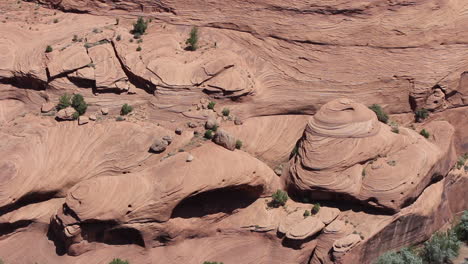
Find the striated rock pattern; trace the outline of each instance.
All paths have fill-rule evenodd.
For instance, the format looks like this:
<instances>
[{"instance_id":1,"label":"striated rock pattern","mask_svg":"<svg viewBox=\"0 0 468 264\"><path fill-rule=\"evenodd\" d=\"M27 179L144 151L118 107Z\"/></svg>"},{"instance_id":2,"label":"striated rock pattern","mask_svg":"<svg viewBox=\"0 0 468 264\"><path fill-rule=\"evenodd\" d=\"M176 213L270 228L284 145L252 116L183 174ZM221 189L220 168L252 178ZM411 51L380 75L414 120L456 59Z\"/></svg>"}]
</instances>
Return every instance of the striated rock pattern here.
<instances>
[{"instance_id":1,"label":"striated rock pattern","mask_svg":"<svg viewBox=\"0 0 468 264\"><path fill-rule=\"evenodd\" d=\"M0 200L0 262L65 264L86 263L108 264L114 257L140 264L169 263L199 264L204 262L290 264L371 264L382 253L423 242L434 232L449 224L456 215L467 208L468 163L455 165L456 160L468 150L468 95L467 4L462 0L282 1L273 0L241 1L120 0L116 1L64 0L6 1L0 1ZM56 122L75 119L73 108L55 109L61 95L82 94L88 106L85 114L72 122ZM379 103L390 116L388 124L382 124L367 106ZM284 206L272 207L272 194L278 190L287 191L289 197ZM198 49L188 51L186 41L193 27L198 27ZM131 31L139 15L147 24L146 33L135 37ZM206 128L216 130L214 143L202 137ZM415 122L415 111L427 108L429 114ZM124 116L120 115L123 104L131 105L133 110ZM420 135L421 129L428 131L427 138ZM235 150L238 138L243 145Z\"/></svg>"},{"instance_id":2,"label":"striated rock pattern","mask_svg":"<svg viewBox=\"0 0 468 264\"><path fill-rule=\"evenodd\" d=\"M291 171L289 185L303 191L311 191L314 196L323 193L322 198L330 197L330 194L343 194L361 201L371 206L397 211L410 203L423 191L428 184L447 174L455 160L455 154L452 142L454 129L449 123L441 121L429 123L425 128L431 132L432 136L429 141L411 129L400 128L399 133L392 132L390 127L378 121L376 115L365 106L348 99L337 99L326 104L310 119L299 145L298 153L291 161Z\"/></svg>"}]
</instances>

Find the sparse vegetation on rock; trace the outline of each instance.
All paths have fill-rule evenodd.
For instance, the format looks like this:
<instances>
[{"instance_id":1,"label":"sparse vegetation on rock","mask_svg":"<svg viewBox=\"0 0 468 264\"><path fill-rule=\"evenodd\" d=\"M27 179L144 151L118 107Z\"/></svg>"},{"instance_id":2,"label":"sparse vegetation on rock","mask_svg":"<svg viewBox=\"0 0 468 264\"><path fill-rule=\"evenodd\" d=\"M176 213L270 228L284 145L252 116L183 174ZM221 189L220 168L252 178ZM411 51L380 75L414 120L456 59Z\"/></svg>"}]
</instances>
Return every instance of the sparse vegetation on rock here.
<instances>
[{"instance_id":1,"label":"sparse vegetation on rock","mask_svg":"<svg viewBox=\"0 0 468 264\"><path fill-rule=\"evenodd\" d=\"M119 35L116 37L116 41L120 41L121 39L121 35Z\"/></svg>"},{"instance_id":2,"label":"sparse vegetation on rock","mask_svg":"<svg viewBox=\"0 0 468 264\"><path fill-rule=\"evenodd\" d=\"M224 108L222 111L223 116L229 116L230 112L230 109L228 108Z\"/></svg>"},{"instance_id":3,"label":"sparse vegetation on rock","mask_svg":"<svg viewBox=\"0 0 468 264\"><path fill-rule=\"evenodd\" d=\"M213 131L211 130L206 130L204 134L204 137L207 139L212 139L213 137Z\"/></svg>"},{"instance_id":4,"label":"sparse vegetation on rock","mask_svg":"<svg viewBox=\"0 0 468 264\"><path fill-rule=\"evenodd\" d=\"M207 107L209 108L207 109L214 109L214 108L216 104L216 102L212 101L209 102Z\"/></svg>"},{"instance_id":5,"label":"sparse vegetation on rock","mask_svg":"<svg viewBox=\"0 0 468 264\"><path fill-rule=\"evenodd\" d=\"M308 210L305 210L303 215L304 217L305 218L310 216L311 214L312 213Z\"/></svg>"},{"instance_id":6,"label":"sparse vegetation on rock","mask_svg":"<svg viewBox=\"0 0 468 264\"><path fill-rule=\"evenodd\" d=\"M429 116L429 111L427 109L423 108L418 110L415 112L415 118L417 122L421 122Z\"/></svg>"},{"instance_id":7,"label":"sparse vegetation on rock","mask_svg":"<svg viewBox=\"0 0 468 264\"><path fill-rule=\"evenodd\" d=\"M281 190L278 189L272 196L271 206L275 207L284 206L288 199L289 199L288 195L285 191Z\"/></svg>"},{"instance_id":8,"label":"sparse vegetation on rock","mask_svg":"<svg viewBox=\"0 0 468 264\"><path fill-rule=\"evenodd\" d=\"M408 249L406 248L405 248L400 251L396 252L388 252L379 257L375 263L376 264L423 264L422 259L417 255Z\"/></svg>"},{"instance_id":9,"label":"sparse vegetation on rock","mask_svg":"<svg viewBox=\"0 0 468 264\"><path fill-rule=\"evenodd\" d=\"M431 239L425 242L422 251L420 255L424 262L434 264L440 264L451 263L451 259L452 259L458 256L458 252L461 244L456 235L451 229L446 232L442 232L434 234Z\"/></svg>"},{"instance_id":10,"label":"sparse vegetation on rock","mask_svg":"<svg viewBox=\"0 0 468 264\"><path fill-rule=\"evenodd\" d=\"M57 105L57 109L59 110L64 109L70 106L71 106L71 96L68 94L63 94L59 99L59 103Z\"/></svg>"},{"instance_id":11,"label":"sparse vegetation on rock","mask_svg":"<svg viewBox=\"0 0 468 264\"><path fill-rule=\"evenodd\" d=\"M453 229L459 240L463 241L466 243L468 243L468 210L465 210L462 215L459 223Z\"/></svg>"},{"instance_id":12,"label":"sparse vegetation on rock","mask_svg":"<svg viewBox=\"0 0 468 264\"><path fill-rule=\"evenodd\" d=\"M48 45L45 50L46 53L49 53L53 51L53 48L49 45Z\"/></svg>"},{"instance_id":13,"label":"sparse vegetation on rock","mask_svg":"<svg viewBox=\"0 0 468 264\"><path fill-rule=\"evenodd\" d=\"M378 120L384 123L387 123L389 118L388 117L388 116L380 105L376 104L374 104L369 107L372 111L374 111L377 116Z\"/></svg>"},{"instance_id":14,"label":"sparse vegetation on rock","mask_svg":"<svg viewBox=\"0 0 468 264\"><path fill-rule=\"evenodd\" d=\"M141 46L138 46L136 49L136 51L141 51L142 50Z\"/></svg>"},{"instance_id":15,"label":"sparse vegetation on rock","mask_svg":"<svg viewBox=\"0 0 468 264\"><path fill-rule=\"evenodd\" d=\"M81 94L75 94L72 99L71 106L76 110L79 115L83 115L86 112L87 108L87 104Z\"/></svg>"},{"instance_id":16,"label":"sparse vegetation on rock","mask_svg":"<svg viewBox=\"0 0 468 264\"><path fill-rule=\"evenodd\" d=\"M143 17L139 17L137 21L133 26L133 30L130 32L135 36L139 36L143 35L146 31L148 24L148 22L146 21L144 21Z\"/></svg>"},{"instance_id":17,"label":"sparse vegetation on rock","mask_svg":"<svg viewBox=\"0 0 468 264\"><path fill-rule=\"evenodd\" d=\"M129 105L126 102L122 107L120 113L122 115L126 115L133 111L133 107Z\"/></svg>"},{"instance_id":18,"label":"sparse vegetation on rock","mask_svg":"<svg viewBox=\"0 0 468 264\"><path fill-rule=\"evenodd\" d=\"M236 139L236 146L235 144L236 149L241 149L243 144L243 142L242 141L238 139L237 141Z\"/></svg>"},{"instance_id":19,"label":"sparse vegetation on rock","mask_svg":"<svg viewBox=\"0 0 468 264\"><path fill-rule=\"evenodd\" d=\"M202 264L225 264L222 262L214 262L206 261Z\"/></svg>"},{"instance_id":20,"label":"sparse vegetation on rock","mask_svg":"<svg viewBox=\"0 0 468 264\"><path fill-rule=\"evenodd\" d=\"M468 158L468 153L466 153L462 155L458 158L456 165L456 168L459 169L461 169L465 163Z\"/></svg>"},{"instance_id":21,"label":"sparse vegetation on rock","mask_svg":"<svg viewBox=\"0 0 468 264\"><path fill-rule=\"evenodd\" d=\"M197 27L193 27L191 30L189 38L186 40L186 44L187 44L186 50L194 51L197 50L198 46L198 37L199 39L198 33L198 29Z\"/></svg>"},{"instance_id":22,"label":"sparse vegetation on rock","mask_svg":"<svg viewBox=\"0 0 468 264\"><path fill-rule=\"evenodd\" d=\"M131 264L127 261L125 261L118 258L114 259L108 264Z\"/></svg>"},{"instance_id":23,"label":"sparse vegetation on rock","mask_svg":"<svg viewBox=\"0 0 468 264\"><path fill-rule=\"evenodd\" d=\"M420 135L424 136L425 138L429 138L430 136L430 134L427 130L423 129L420 131Z\"/></svg>"},{"instance_id":24,"label":"sparse vegetation on rock","mask_svg":"<svg viewBox=\"0 0 468 264\"><path fill-rule=\"evenodd\" d=\"M311 210L312 214L314 214L314 215L318 213L319 212L321 207L319 203L315 203L312 209Z\"/></svg>"}]
</instances>

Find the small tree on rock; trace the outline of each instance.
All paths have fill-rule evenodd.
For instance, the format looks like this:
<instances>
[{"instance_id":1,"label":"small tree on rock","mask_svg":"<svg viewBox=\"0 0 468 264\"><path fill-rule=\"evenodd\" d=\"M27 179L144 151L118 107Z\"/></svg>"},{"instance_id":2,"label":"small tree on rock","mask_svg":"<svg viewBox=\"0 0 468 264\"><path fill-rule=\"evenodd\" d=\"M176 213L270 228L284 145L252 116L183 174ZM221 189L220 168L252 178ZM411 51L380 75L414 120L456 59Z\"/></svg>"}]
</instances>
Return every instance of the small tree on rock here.
<instances>
[{"instance_id":1,"label":"small tree on rock","mask_svg":"<svg viewBox=\"0 0 468 264\"><path fill-rule=\"evenodd\" d=\"M385 112L380 105L376 104L373 104L368 108L375 112L379 121L385 123L389 122L388 121L388 116Z\"/></svg>"},{"instance_id":2,"label":"small tree on rock","mask_svg":"<svg viewBox=\"0 0 468 264\"><path fill-rule=\"evenodd\" d=\"M133 111L133 107L129 105L126 102L122 107L120 113L122 115L126 115Z\"/></svg>"},{"instance_id":3,"label":"small tree on rock","mask_svg":"<svg viewBox=\"0 0 468 264\"><path fill-rule=\"evenodd\" d=\"M87 108L87 104L81 94L75 94L72 99L72 103L71 104L73 108L77 111L79 115L83 115L86 112Z\"/></svg>"},{"instance_id":4,"label":"small tree on rock","mask_svg":"<svg viewBox=\"0 0 468 264\"><path fill-rule=\"evenodd\" d=\"M59 102L57 106L58 110L64 109L70 106L71 106L71 96L68 94L64 94L59 98Z\"/></svg>"},{"instance_id":5,"label":"small tree on rock","mask_svg":"<svg viewBox=\"0 0 468 264\"><path fill-rule=\"evenodd\" d=\"M289 198L287 193L286 192L281 190L277 190L272 196L272 198L271 205L274 207L284 206L288 199Z\"/></svg>"},{"instance_id":6,"label":"small tree on rock","mask_svg":"<svg viewBox=\"0 0 468 264\"><path fill-rule=\"evenodd\" d=\"M143 35L145 32L147 28L147 24L142 17L139 17L137 21L133 26L133 29L131 33L135 35L140 34L138 35Z\"/></svg>"},{"instance_id":7,"label":"small tree on rock","mask_svg":"<svg viewBox=\"0 0 468 264\"><path fill-rule=\"evenodd\" d=\"M311 211L312 211L312 215L313 213L314 215L318 213L320 211L320 207L321 208L319 203L315 203Z\"/></svg>"},{"instance_id":8,"label":"small tree on rock","mask_svg":"<svg viewBox=\"0 0 468 264\"><path fill-rule=\"evenodd\" d=\"M198 29L197 27L193 27L191 30L189 38L186 40L186 44L188 45L186 48L186 50L195 51L198 47L198 37L199 39L198 33Z\"/></svg>"},{"instance_id":9,"label":"small tree on rock","mask_svg":"<svg viewBox=\"0 0 468 264\"><path fill-rule=\"evenodd\" d=\"M127 261L125 261L118 258L114 259L108 264L131 264Z\"/></svg>"}]
</instances>

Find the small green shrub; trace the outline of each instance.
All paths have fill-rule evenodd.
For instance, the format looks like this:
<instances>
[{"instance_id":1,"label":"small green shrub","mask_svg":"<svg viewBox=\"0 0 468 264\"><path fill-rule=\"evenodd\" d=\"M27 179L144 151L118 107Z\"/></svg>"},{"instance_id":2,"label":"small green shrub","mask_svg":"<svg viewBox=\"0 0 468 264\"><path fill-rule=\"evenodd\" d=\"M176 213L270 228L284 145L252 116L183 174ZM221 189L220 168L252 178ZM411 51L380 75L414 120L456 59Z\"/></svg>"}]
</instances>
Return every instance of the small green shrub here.
<instances>
[{"instance_id":1,"label":"small green shrub","mask_svg":"<svg viewBox=\"0 0 468 264\"><path fill-rule=\"evenodd\" d=\"M46 53L49 53L53 51L53 48L49 45L48 45L45 50Z\"/></svg>"},{"instance_id":2,"label":"small green shrub","mask_svg":"<svg viewBox=\"0 0 468 264\"><path fill-rule=\"evenodd\" d=\"M142 17L139 17L137 21L133 26L133 29L131 33L135 35L137 34L142 35L144 34L147 28L147 24Z\"/></svg>"},{"instance_id":3,"label":"small green shrub","mask_svg":"<svg viewBox=\"0 0 468 264\"><path fill-rule=\"evenodd\" d=\"M92 32L95 33L99 33L102 31L98 30L100 29L94 28Z\"/></svg>"},{"instance_id":4,"label":"small green shrub","mask_svg":"<svg viewBox=\"0 0 468 264\"><path fill-rule=\"evenodd\" d=\"M220 125L216 124L210 129L215 132L218 130L219 126Z\"/></svg>"},{"instance_id":5,"label":"small green shrub","mask_svg":"<svg viewBox=\"0 0 468 264\"><path fill-rule=\"evenodd\" d=\"M53 20L53 23L58 23L59 21L57 18Z\"/></svg>"},{"instance_id":6,"label":"small green shrub","mask_svg":"<svg viewBox=\"0 0 468 264\"><path fill-rule=\"evenodd\" d=\"M117 116L116 119L116 121L124 121L125 119L125 118L121 116Z\"/></svg>"},{"instance_id":7,"label":"small green shrub","mask_svg":"<svg viewBox=\"0 0 468 264\"><path fill-rule=\"evenodd\" d=\"M78 40L78 36L76 35L74 35L72 39L73 42L77 42Z\"/></svg>"},{"instance_id":8,"label":"small green shrub","mask_svg":"<svg viewBox=\"0 0 468 264\"><path fill-rule=\"evenodd\" d=\"M235 145L236 149L241 149L243 144L243 142L242 141L238 139L237 141L236 139L236 144Z\"/></svg>"},{"instance_id":9,"label":"small green shrub","mask_svg":"<svg viewBox=\"0 0 468 264\"><path fill-rule=\"evenodd\" d=\"M288 199L289 198L287 193L284 191L278 189L272 196L272 198L271 205L274 207L284 206Z\"/></svg>"},{"instance_id":10,"label":"small green shrub","mask_svg":"<svg viewBox=\"0 0 468 264\"><path fill-rule=\"evenodd\" d=\"M204 136L206 139L212 139L213 137L213 131L211 130L206 130Z\"/></svg>"},{"instance_id":11,"label":"small green shrub","mask_svg":"<svg viewBox=\"0 0 468 264\"><path fill-rule=\"evenodd\" d=\"M230 109L226 108L225 107L222 111L223 116L229 116L230 113Z\"/></svg>"},{"instance_id":12,"label":"small green shrub","mask_svg":"<svg viewBox=\"0 0 468 264\"><path fill-rule=\"evenodd\" d=\"M77 111L79 115L83 115L86 112L87 108L87 104L81 94L75 94L72 99L72 103L71 104L73 108Z\"/></svg>"},{"instance_id":13,"label":"small green shrub","mask_svg":"<svg viewBox=\"0 0 468 264\"><path fill-rule=\"evenodd\" d=\"M468 210L466 210L464 211L459 223L454 227L454 231L456 234L459 240L463 241L466 243L468 243Z\"/></svg>"},{"instance_id":14,"label":"small green shrub","mask_svg":"<svg viewBox=\"0 0 468 264\"><path fill-rule=\"evenodd\" d=\"M127 261L122 260L118 258L114 259L108 264L129 264L129 262Z\"/></svg>"},{"instance_id":15,"label":"small green shrub","mask_svg":"<svg viewBox=\"0 0 468 264\"><path fill-rule=\"evenodd\" d=\"M138 39L137 43L142 43L143 41L143 39Z\"/></svg>"},{"instance_id":16,"label":"small green shrub","mask_svg":"<svg viewBox=\"0 0 468 264\"><path fill-rule=\"evenodd\" d=\"M57 106L58 111L59 110L64 109L70 106L71 106L71 96L68 94L64 94L59 98L59 102Z\"/></svg>"},{"instance_id":17,"label":"small green shrub","mask_svg":"<svg viewBox=\"0 0 468 264\"><path fill-rule=\"evenodd\" d=\"M459 157L457 161L456 166L457 169L461 169L465 163L468 158L468 153L465 153L465 154Z\"/></svg>"},{"instance_id":18,"label":"small green shrub","mask_svg":"<svg viewBox=\"0 0 468 264\"><path fill-rule=\"evenodd\" d=\"M434 264L440 264L451 263L450 260L457 257L458 253L461 243L458 239L455 233L451 230L444 233L443 232L434 234L430 240L425 242L422 251L420 255L423 259L424 262Z\"/></svg>"},{"instance_id":19,"label":"small green shrub","mask_svg":"<svg viewBox=\"0 0 468 264\"><path fill-rule=\"evenodd\" d=\"M78 112L74 112L72 116L73 120L77 120L79 118L80 114Z\"/></svg>"},{"instance_id":20,"label":"small green shrub","mask_svg":"<svg viewBox=\"0 0 468 264\"><path fill-rule=\"evenodd\" d=\"M129 39L129 43L130 41L132 44L133 40L134 39Z\"/></svg>"},{"instance_id":21,"label":"small green shrub","mask_svg":"<svg viewBox=\"0 0 468 264\"><path fill-rule=\"evenodd\" d=\"M312 214L316 215L314 214L316 214L320 211L320 207L321 207L319 203L315 203L312 209L311 210Z\"/></svg>"},{"instance_id":22,"label":"small green shrub","mask_svg":"<svg viewBox=\"0 0 468 264\"><path fill-rule=\"evenodd\" d=\"M429 111L427 109L423 108L418 110L415 113L415 118L417 122L420 122L427 118L429 115Z\"/></svg>"},{"instance_id":23,"label":"small green shrub","mask_svg":"<svg viewBox=\"0 0 468 264\"><path fill-rule=\"evenodd\" d=\"M216 104L216 102L212 101L211 100L208 104L208 109L214 109L214 108Z\"/></svg>"},{"instance_id":24,"label":"small green shrub","mask_svg":"<svg viewBox=\"0 0 468 264\"><path fill-rule=\"evenodd\" d=\"M424 136L425 138L429 138L430 137L430 133L424 129L423 128L420 132L420 135Z\"/></svg>"},{"instance_id":25,"label":"small green shrub","mask_svg":"<svg viewBox=\"0 0 468 264\"><path fill-rule=\"evenodd\" d=\"M399 130L398 126L393 126L391 130L393 133L399 134Z\"/></svg>"},{"instance_id":26,"label":"small green shrub","mask_svg":"<svg viewBox=\"0 0 468 264\"><path fill-rule=\"evenodd\" d=\"M203 264L225 264L222 262L214 262L207 261L203 262Z\"/></svg>"},{"instance_id":27,"label":"small green shrub","mask_svg":"<svg viewBox=\"0 0 468 264\"><path fill-rule=\"evenodd\" d=\"M311 216L311 212L309 210L305 210L303 215L305 219L306 218L308 217Z\"/></svg>"},{"instance_id":28,"label":"small green shrub","mask_svg":"<svg viewBox=\"0 0 468 264\"><path fill-rule=\"evenodd\" d=\"M421 264L423 263L421 258L408 249L406 248L405 248L398 252L388 252L380 256L375 263L376 264Z\"/></svg>"},{"instance_id":29,"label":"small green shrub","mask_svg":"<svg viewBox=\"0 0 468 264\"><path fill-rule=\"evenodd\" d=\"M118 35L116 38L117 41L120 41L121 39L121 35Z\"/></svg>"},{"instance_id":30,"label":"small green shrub","mask_svg":"<svg viewBox=\"0 0 468 264\"><path fill-rule=\"evenodd\" d=\"M189 38L186 40L186 44L188 45L186 48L186 50L195 51L198 47L198 37L199 39L198 33L198 29L197 27L193 27L191 30Z\"/></svg>"},{"instance_id":31,"label":"small green shrub","mask_svg":"<svg viewBox=\"0 0 468 264\"><path fill-rule=\"evenodd\" d=\"M141 51L142 49L139 45L136 50L137 51Z\"/></svg>"},{"instance_id":32,"label":"small green shrub","mask_svg":"<svg viewBox=\"0 0 468 264\"><path fill-rule=\"evenodd\" d=\"M133 111L133 107L129 105L126 102L122 107L120 113L122 115L126 115Z\"/></svg>"},{"instance_id":33,"label":"small green shrub","mask_svg":"<svg viewBox=\"0 0 468 264\"><path fill-rule=\"evenodd\" d=\"M388 119L388 115L385 112L380 105L376 104L373 104L368 108L375 112L379 121L385 123L387 123L389 118Z\"/></svg>"}]
</instances>

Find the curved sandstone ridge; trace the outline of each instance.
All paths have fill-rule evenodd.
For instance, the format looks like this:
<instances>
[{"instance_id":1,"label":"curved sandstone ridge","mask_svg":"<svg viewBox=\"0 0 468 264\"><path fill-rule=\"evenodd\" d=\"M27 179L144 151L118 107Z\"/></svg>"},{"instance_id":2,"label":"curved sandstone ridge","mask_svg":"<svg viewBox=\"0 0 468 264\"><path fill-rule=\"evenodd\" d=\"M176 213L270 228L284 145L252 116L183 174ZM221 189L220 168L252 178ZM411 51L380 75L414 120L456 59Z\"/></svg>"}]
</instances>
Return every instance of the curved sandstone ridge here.
<instances>
[{"instance_id":1,"label":"curved sandstone ridge","mask_svg":"<svg viewBox=\"0 0 468 264\"><path fill-rule=\"evenodd\" d=\"M346 194L373 206L391 209L397 211L412 202L424 189L431 182L446 174L454 162L455 157L452 142L454 130L449 123L441 121L433 122L426 125L426 129L432 134L428 141L416 132L405 128L400 128L398 133L393 133L389 126L379 122L373 112L363 105L348 99L337 99L324 105L315 116L311 117L300 142L297 156L291 162L291 174L289 180L290 185L302 191L313 191L313 193Z\"/></svg>"}]
</instances>

